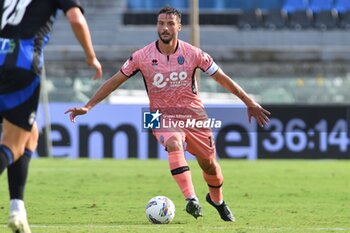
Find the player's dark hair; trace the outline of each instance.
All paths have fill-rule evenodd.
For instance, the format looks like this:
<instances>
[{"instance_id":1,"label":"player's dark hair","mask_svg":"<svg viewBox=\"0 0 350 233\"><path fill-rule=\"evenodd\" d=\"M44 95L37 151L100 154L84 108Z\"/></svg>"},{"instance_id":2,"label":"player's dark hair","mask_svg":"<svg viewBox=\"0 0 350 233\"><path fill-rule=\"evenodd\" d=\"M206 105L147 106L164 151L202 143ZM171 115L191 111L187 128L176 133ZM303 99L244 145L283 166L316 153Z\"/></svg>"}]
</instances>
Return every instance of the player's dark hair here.
<instances>
[{"instance_id":1,"label":"player's dark hair","mask_svg":"<svg viewBox=\"0 0 350 233\"><path fill-rule=\"evenodd\" d=\"M169 14L169 15L171 14L176 15L180 23L181 23L181 15L180 11L175 8L170 6L165 6L167 7L163 7L158 13L158 17L161 14Z\"/></svg>"}]
</instances>

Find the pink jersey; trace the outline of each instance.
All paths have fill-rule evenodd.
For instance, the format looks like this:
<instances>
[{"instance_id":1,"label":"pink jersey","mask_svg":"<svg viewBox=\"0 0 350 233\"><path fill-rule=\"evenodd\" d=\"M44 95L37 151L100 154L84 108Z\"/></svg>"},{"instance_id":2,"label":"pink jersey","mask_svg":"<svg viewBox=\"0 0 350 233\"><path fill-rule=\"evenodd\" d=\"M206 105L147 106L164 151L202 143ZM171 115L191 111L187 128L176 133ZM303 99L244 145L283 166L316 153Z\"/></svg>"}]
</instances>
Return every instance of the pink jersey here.
<instances>
[{"instance_id":1,"label":"pink jersey","mask_svg":"<svg viewBox=\"0 0 350 233\"><path fill-rule=\"evenodd\" d=\"M203 109L203 104L198 95L198 90L195 75L196 67L210 75L214 74L219 68L213 60L210 55L184 41L178 40L178 44L174 54L169 55L165 55L161 53L157 45L158 42L154 42L135 52L132 55L124 64L120 72L129 77L133 76L139 71L142 73L150 101L150 106L151 110L170 108L180 108Z\"/></svg>"}]
</instances>

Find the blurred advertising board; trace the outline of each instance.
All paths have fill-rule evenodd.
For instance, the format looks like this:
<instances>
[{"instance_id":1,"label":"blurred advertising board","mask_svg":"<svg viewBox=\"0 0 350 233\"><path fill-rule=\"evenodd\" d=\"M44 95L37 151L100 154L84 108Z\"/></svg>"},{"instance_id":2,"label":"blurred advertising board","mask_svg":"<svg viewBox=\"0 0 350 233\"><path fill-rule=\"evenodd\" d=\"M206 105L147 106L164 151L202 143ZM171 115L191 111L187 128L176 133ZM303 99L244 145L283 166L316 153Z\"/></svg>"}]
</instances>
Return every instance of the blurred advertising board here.
<instances>
[{"instance_id":1,"label":"blurred advertising board","mask_svg":"<svg viewBox=\"0 0 350 233\"><path fill-rule=\"evenodd\" d=\"M76 103L51 103L49 107L51 118L51 128L52 156L57 157L102 159L107 158L123 159L132 158L145 159L152 158L167 159L167 154L163 147L155 139L151 132L152 127L166 127L187 125L192 126L208 126L212 128L217 151L217 156L221 158L254 160L259 159L350 159L350 143L349 124L350 106L302 106L298 105L282 106L263 106L272 113L269 125L263 128L259 127L255 120L249 123L246 108L242 105L206 105L209 121L197 123L186 114L172 116L182 117L184 122L176 122L161 112L150 111L146 105L136 104L120 104L116 105L102 104L98 105L86 115L78 117L75 123L70 122L68 115L63 115L66 110L76 106ZM38 150L35 157L47 157L44 140L45 136L43 115L41 106L38 113L38 123L41 130ZM194 158L189 154L185 154L188 159Z\"/></svg>"}]
</instances>

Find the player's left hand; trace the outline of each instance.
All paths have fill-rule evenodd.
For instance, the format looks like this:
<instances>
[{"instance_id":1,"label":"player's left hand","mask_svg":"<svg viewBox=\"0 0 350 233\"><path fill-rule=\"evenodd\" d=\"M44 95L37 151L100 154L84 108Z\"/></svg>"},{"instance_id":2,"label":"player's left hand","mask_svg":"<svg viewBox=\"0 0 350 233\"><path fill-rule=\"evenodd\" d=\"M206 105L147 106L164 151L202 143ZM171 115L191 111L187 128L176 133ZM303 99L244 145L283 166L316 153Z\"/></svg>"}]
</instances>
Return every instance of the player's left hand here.
<instances>
[{"instance_id":1,"label":"player's left hand","mask_svg":"<svg viewBox=\"0 0 350 233\"><path fill-rule=\"evenodd\" d=\"M270 120L269 117L270 114L271 116L271 113L265 109L260 106L259 104L256 104L252 106L248 106L248 115L249 123L251 122L251 118L254 117L259 125L259 126L264 127L264 125L267 125Z\"/></svg>"},{"instance_id":2,"label":"player's left hand","mask_svg":"<svg viewBox=\"0 0 350 233\"><path fill-rule=\"evenodd\" d=\"M76 116L81 115L87 114L86 113L90 110L86 107L75 108L77 107L69 109L63 114L65 114L70 113L69 117L70 117L71 122L75 122L75 120Z\"/></svg>"}]
</instances>

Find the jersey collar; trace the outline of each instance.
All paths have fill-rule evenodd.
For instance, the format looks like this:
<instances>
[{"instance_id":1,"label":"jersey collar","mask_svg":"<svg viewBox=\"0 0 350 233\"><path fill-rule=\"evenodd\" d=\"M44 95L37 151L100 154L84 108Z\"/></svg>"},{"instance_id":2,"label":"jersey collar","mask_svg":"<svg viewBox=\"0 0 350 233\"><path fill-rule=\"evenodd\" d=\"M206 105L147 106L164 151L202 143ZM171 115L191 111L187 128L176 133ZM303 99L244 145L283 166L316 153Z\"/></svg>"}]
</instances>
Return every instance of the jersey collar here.
<instances>
[{"instance_id":1,"label":"jersey collar","mask_svg":"<svg viewBox=\"0 0 350 233\"><path fill-rule=\"evenodd\" d=\"M155 43L157 50L162 54L163 54L160 49L159 46L159 41L158 39ZM176 48L175 49L173 54L175 54L177 52L179 45L179 40L177 40Z\"/></svg>"}]
</instances>

